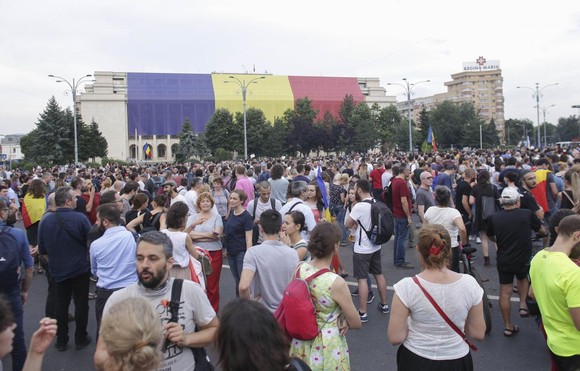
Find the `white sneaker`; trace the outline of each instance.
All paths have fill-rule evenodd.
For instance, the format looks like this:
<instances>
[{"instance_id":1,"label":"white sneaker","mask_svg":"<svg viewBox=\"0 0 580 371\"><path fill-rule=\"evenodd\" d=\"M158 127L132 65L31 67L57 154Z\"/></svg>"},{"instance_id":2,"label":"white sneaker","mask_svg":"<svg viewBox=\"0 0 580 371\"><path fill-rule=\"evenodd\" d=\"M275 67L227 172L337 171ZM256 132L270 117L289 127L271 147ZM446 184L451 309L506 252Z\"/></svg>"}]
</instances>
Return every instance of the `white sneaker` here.
<instances>
[{"instance_id":1,"label":"white sneaker","mask_svg":"<svg viewBox=\"0 0 580 371\"><path fill-rule=\"evenodd\" d=\"M479 244L481 244L481 240L480 237L477 237L476 239L476 243Z\"/></svg>"}]
</instances>

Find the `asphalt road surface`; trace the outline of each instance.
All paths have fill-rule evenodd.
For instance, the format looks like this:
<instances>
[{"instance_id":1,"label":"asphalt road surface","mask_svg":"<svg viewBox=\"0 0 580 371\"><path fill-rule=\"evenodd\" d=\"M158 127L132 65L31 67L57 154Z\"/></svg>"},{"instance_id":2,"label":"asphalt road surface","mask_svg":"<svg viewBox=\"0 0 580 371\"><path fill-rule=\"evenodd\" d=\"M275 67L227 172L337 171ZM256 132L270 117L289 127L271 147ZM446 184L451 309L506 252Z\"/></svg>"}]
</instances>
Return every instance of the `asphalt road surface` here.
<instances>
[{"instance_id":1,"label":"asphalt road surface","mask_svg":"<svg viewBox=\"0 0 580 371\"><path fill-rule=\"evenodd\" d=\"M480 250L476 254L475 264L483 277L490 279L485 285L492 300L493 331L481 342L474 342L479 351L471 352L476 370L510 371L517 370L549 370L550 364L548 352L542 335L533 318L519 318L517 300L512 299L512 321L520 326L520 333L514 337L508 338L503 336L503 325L497 299L499 284L495 263L495 250L492 244L490 248L492 263L491 267L483 267L483 260ZM391 346L388 342L386 334L389 315L380 313L376 307L379 296L368 308L369 320L360 330L354 330L347 333L352 370L396 370L396 357L397 347ZM84 371L93 369L93 355L96 345L92 345L82 350L75 350L71 346L66 352L57 352L52 345L45 355L43 370ZM38 328L38 322L43 316L47 285L45 276L35 273L25 309L25 337L28 341L31 335ZM420 272L416 249L407 249L407 260L415 265L415 269L400 269L393 266L393 257L392 240L383 247L383 270L387 279L389 304L392 299L392 285L404 277L413 275ZM233 279L228 269L224 269L220 280L222 305L235 297ZM349 272L352 272L352 251L350 247L342 247L341 253ZM94 307L94 301L90 301L89 333L94 337L96 326ZM3 360L4 370L11 370L10 355ZM211 346L207 348L215 364L217 359ZM348 277L349 284L354 288L353 277ZM74 330L74 323L69 330L72 334ZM358 305L358 298L354 297L355 305ZM74 314L74 309L71 303L71 310Z\"/></svg>"}]
</instances>

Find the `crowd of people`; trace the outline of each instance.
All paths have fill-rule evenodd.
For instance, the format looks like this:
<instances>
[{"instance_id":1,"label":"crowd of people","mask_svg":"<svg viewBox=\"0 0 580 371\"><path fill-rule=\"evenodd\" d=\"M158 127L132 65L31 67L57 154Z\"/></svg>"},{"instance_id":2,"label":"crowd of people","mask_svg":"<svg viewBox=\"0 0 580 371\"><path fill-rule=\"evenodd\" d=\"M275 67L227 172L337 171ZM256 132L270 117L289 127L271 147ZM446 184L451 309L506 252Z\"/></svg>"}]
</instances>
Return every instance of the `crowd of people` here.
<instances>
[{"instance_id":1,"label":"crowd of people","mask_svg":"<svg viewBox=\"0 0 580 371\"><path fill-rule=\"evenodd\" d=\"M74 348L84 349L94 341L88 332L89 300L95 299L97 329L95 367L105 370L194 370L207 363L204 347L215 343L223 370L351 369L345 333L373 319L367 308L375 300L370 277L376 279L379 315L389 314L388 340L398 346L397 369L472 370L473 366L468 339L483 340L485 331L480 287L471 276L459 274L461 249L471 243L480 245L484 266L496 265L500 282L500 308L504 323L503 336L514 337L520 329L511 319L511 291L519 293L519 317L529 317L528 296L537 300L555 370L577 370L580 366L580 269L577 265L580 249L580 150L559 148L532 151L523 148L510 150L459 150L433 155L396 153L235 161L121 166L112 162L100 168L38 167L32 171L0 169L0 246L18 262L13 273L0 266L0 357L11 352L14 371L39 369L43 353L54 336L57 351L68 351L70 320L75 321ZM309 286L320 334L313 339L288 338L277 325L273 316L292 277L306 278L330 267ZM395 284L394 295L389 303L380 244L374 244L370 234L374 202L386 202L393 215L393 269L415 269L405 256L409 247L417 249L422 271ZM23 328L23 309L34 271L47 276L46 315L33 337L27 359ZM239 299L229 303L220 302L220 275L227 260ZM352 270L349 274L340 253L347 246L353 250ZM532 238L542 239L545 250L533 251ZM345 278L353 276L358 287L350 293ZM490 241L495 243L497 262L490 261ZM13 227L21 219L25 231ZM453 331L450 321L467 335ZM91 280L96 282L96 292L91 292ZM69 313L71 298L74 302L74 313Z\"/></svg>"}]
</instances>

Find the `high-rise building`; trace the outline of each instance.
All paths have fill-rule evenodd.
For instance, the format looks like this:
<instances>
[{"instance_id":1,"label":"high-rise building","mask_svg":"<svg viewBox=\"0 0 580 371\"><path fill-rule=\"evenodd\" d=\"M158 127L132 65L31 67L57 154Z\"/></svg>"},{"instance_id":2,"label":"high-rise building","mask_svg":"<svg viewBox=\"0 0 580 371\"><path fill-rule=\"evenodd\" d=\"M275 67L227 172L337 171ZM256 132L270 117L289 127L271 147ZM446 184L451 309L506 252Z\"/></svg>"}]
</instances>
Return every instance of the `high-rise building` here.
<instances>
[{"instance_id":1,"label":"high-rise building","mask_svg":"<svg viewBox=\"0 0 580 371\"><path fill-rule=\"evenodd\" d=\"M463 71L451 75L452 80L444 83L447 88L447 92L413 99L412 104L412 116L416 123L422 109L431 110L444 101L451 101L456 103L471 102L483 120L488 123L493 119L501 142L504 142L505 129L503 85L503 79L499 61L488 61L481 56L474 62L463 62ZM406 116L408 107L406 101L397 104L398 110Z\"/></svg>"}]
</instances>

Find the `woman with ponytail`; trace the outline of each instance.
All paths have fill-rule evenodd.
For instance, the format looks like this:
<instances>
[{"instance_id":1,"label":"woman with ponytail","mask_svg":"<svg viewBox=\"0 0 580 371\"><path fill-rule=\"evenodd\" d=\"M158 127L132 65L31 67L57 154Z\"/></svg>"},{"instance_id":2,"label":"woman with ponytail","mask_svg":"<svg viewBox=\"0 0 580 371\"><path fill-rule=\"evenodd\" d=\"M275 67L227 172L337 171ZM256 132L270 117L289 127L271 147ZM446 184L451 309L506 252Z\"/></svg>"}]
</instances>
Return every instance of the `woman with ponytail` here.
<instances>
[{"instance_id":1,"label":"woman with ponytail","mask_svg":"<svg viewBox=\"0 0 580 371\"><path fill-rule=\"evenodd\" d=\"M423 271L414 277L406 277L394 285L395 294L393 299L387 337L392 345L400 345L397 355L397 366L399 371L408 370L443 370L462 371L473 370L473 364L468 343L454 331L429 300L423 290L425 290L453 323L470 338L483 341L485 333L482 300L483 291L471 275L458 274L447 268L451 253L451 238L444 226L437 224L425 224L419 232L417 249L421 260Z\"/></svg>"},{"instance_id":2,"label":"woman with ponytail","mask_svg":"<svg viewBox=\"0 0 580 371\"><path fill-rule=\"evenodd\" d=\"M100 333L107 352L97 352L94 358L96 369L104 371L148 371L157 369L162 359L161 347L163 343L163 332L159 318L147 300L138 297L126 299L112 306L106 317L102 320Z\"/></svg>"}]
</instances>

